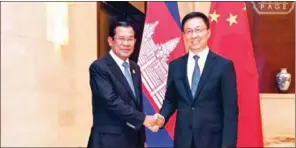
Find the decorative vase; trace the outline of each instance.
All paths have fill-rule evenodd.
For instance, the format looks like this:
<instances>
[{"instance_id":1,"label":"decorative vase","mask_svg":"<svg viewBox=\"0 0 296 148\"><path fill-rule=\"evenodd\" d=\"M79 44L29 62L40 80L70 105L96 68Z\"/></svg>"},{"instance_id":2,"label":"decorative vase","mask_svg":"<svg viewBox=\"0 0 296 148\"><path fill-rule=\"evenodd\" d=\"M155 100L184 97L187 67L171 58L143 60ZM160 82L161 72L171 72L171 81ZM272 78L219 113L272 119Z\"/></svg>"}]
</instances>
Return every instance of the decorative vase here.
<instances>
[{"instance_id":1,"label":"decorative vase","mask_svg":"<svg viewBox=\"0 0 296 148\"><path fill-rule=\"evenodd\" d=\"M281 70L278 74L277 72L276 78L277 86L278 90L282 93L284 93L288 92L291 81L291 74L287 72L287 68L281 68Z\"/></svg>"}]
</instances>

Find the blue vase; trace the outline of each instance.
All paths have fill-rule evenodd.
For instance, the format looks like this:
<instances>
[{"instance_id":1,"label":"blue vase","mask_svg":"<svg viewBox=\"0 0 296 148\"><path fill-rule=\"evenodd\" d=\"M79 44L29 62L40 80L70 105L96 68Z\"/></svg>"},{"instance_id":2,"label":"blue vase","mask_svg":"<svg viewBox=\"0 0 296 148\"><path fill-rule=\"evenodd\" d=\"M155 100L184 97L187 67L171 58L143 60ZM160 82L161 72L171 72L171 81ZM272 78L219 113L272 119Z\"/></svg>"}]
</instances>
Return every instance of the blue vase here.
<instances>
[{"instance_id":1,"label":"blue vase","mask_svg":"<svg viewBox=\"0 0 296 148\"><path fill-rule=\"evenodd\" d=\"M290 86L291 80L291 74L287 72L287 68L281 68L281 70L276 76L277 87L279 91L279 92L284 93L288 92Z\"/></svg>"}]
</instances>

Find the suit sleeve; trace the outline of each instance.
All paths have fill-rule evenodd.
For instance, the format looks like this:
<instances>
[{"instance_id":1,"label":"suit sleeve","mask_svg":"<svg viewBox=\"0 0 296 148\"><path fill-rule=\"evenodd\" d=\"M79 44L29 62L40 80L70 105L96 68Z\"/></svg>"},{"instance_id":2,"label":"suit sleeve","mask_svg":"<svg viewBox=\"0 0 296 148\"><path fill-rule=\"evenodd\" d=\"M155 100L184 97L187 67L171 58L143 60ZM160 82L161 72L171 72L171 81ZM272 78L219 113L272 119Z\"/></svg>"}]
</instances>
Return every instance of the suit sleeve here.
<instances>
[{"instance_id":1,"label":"suit sleeve","mask_svg":"<svg viewBox=\"0 0 296 148\"><path fill-rule=\"evenodd\" d=\"M97 65L93 64L92 64L89 69L90 73L90 82L91 90L94 96L94 98L99 100L98 102L102 103L107 109L111 113L117 117L121 120L133 125L136 129L140 128L143 123L145 118L145 114L142 114L144 113L138 111L124 102L121 97L117 95L113 87L111 79L108 73L102 68Z\"/></svg>"},{"instance_id":2,"label":"suit sleeve","mask_svg":"<svg viewBox=\"0 0 296 148\"><path fill-rule=\"evenodd\" d=\"M238 122L238 103L237 98L238 100L237 92L236 75L234 67L233 62L229 62L226 66L222 78L222 94L223 102L224 118L223 137L222 146L225 147L236 147L237 134Z\"/></svg>"},{"instance_id":3,"label":"suit sleeve","mask_svg":"<svg viewBox=\"0 0 296 148\"><path fill-rule=\"evenodd\" d=\"M165 100L164 98L163 104L161 108L159 113L164 116L165 120L165 123L163 127L162 128L164 127L171 116L175 111L177 107L176 94L175 83L174 83L172 66L171 66L172 64L169 65L169 66L167 82L167 87L165 95Z\"/></svg>"}]
</instances>

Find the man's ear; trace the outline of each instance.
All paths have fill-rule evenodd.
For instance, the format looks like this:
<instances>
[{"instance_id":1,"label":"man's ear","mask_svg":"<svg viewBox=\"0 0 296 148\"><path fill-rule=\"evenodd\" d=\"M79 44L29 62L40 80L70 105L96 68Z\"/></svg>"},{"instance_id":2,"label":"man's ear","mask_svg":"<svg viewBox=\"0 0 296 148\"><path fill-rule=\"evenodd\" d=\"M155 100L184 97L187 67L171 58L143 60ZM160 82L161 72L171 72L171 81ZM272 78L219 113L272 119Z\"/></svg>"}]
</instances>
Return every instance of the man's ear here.
<instances>
[{"instance_id":1,"label":"man's ear","mask_svg":"<svg viewBox=\"0 0 296 148\"><path fill-rule=\"evenodd\" d=\"M109 46L112 47L113 45L113 38L109 36L107 39Z\"/></svg>"},{"instance_id":2,"label":"man's ear","mask_svg":"<svg viewBox=\"0 0 296 148\"><path fill-rule=\"evenodd\" d=\"M184 32L182 32L183 42L187 53L189 48L188 47L188 41L187 43L185 39L186 37L186 36Z\"/></svg>"},{"instance_id":3,"label":"man's ear","mask_svg":"<svg viewBox=\"0 0 296 148\"><path fill-rule=\"evenodd\" d=\"M211 30L209 28L208 33L208 38L210 38L211 34Z\"/></svg>"}]
</instances>

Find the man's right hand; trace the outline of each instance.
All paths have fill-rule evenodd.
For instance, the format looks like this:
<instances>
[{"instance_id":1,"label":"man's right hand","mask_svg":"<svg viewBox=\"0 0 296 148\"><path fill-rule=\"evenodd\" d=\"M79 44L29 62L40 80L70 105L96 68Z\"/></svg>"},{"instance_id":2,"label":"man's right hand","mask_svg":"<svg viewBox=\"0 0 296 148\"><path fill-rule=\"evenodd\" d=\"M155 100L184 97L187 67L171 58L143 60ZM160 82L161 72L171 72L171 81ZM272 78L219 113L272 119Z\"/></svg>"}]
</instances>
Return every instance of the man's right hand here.
<instances>
[{"instance_id":1,"label":"man's right hand","mask_svg":"<svg viewBox=\"0 0 296 148\"><path fill-rule=\"evenodd\" d=\"M157 132L161 126L162 127L164 124L165 120L163 116L157 113L152 116L153 115L146 115L144 122L144 125L149 129L154 132Z\"/></svg>"},{"instance_id":2,"label":"man's right hand","mask_svg":"<svg viewBox=\"0 0 296 148\"><path fill-rule=\"evenodd\" d=\"M153 115L155 116L154 117L157 119L156 124L158 127L159 128L163 127L165 122L165 119L161 114L157 113Z\"/></svg>"},{"instance_id":3,"label":"man's right hand","mask_svg":"<svg viewBox=\"0 0 296 148\"><path fill-rule=\"evenodd\" d=\"M146 115L145 119L143 125L144 123L144 126L148 128L150 130L154 132L157 132L158 131L158 127L156 125L155 127L157 120L158 119L154 117L156 116L150 115Z\"/></svg>"}]
</instances>

